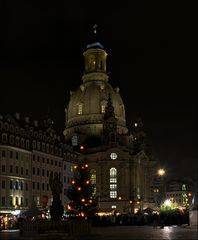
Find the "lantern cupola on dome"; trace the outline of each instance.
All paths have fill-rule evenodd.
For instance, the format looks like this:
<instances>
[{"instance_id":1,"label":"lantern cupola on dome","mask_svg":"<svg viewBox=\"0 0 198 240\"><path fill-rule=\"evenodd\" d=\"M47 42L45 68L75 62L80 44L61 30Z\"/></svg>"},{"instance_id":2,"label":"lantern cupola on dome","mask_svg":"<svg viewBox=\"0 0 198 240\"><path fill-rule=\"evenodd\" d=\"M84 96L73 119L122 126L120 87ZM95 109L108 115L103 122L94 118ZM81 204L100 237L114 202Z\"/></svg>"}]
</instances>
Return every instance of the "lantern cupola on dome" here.
<instances>
[{"instance_id":1,"label":"lantern cupola on dome","mask_svg":"<svg viewBox=\"0 0 198 240\"><path fill-rule=\"evenodd\" d=\"M95 24L93 28L94 30L94 35L92 41L91 39L91 43L87 44L86 49L87 50L83 53L85 61L85 65L84 74L82 78L83 82L86 82L92 80L99 80L108 81L108 76L106 72L106 62L107 54L105 50L104 51L104 46L102 45L98 39L97 32L97 25ZM97 76L96 74L97 72Z\"/></svg>"}]
</instances>

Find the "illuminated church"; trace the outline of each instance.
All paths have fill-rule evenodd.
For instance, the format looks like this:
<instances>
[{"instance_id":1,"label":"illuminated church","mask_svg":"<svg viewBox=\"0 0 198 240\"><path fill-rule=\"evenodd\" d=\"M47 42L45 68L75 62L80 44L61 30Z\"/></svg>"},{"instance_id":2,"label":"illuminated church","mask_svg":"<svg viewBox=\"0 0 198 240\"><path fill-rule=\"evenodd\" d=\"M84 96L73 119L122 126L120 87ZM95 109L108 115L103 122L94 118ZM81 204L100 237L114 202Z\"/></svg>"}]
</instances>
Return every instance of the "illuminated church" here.
<instances>
[{"instance_id":1,"label":"illuminated church","mask_svg":"<svg viewBox=\"0 0 198 240\"><path fill-rule=\"evenodd\" d=\"M143 124L140 118L134 125L134 131L131 135L126 127L125 107L119 92L119 88L113 88L110 83L106 68L107 54L102 44L96 39L87 44L85 52L83 53L85 64L84 73L82 77L82 83L76 91L70 92L70 100L65 110L66 116L66 120L64 134L66 142L73 145L75 150L83 146L83 152L81 160L86 160L91 170L91 179L93 184L95 184L95 192L99 200L99 208L101 212L109 212L115 210L119 212L136 212L140 209L146 208L150 206L152 201L151 176L152 163L145 150L145 134L143 130Z\"/></svg>"}]
</instances>

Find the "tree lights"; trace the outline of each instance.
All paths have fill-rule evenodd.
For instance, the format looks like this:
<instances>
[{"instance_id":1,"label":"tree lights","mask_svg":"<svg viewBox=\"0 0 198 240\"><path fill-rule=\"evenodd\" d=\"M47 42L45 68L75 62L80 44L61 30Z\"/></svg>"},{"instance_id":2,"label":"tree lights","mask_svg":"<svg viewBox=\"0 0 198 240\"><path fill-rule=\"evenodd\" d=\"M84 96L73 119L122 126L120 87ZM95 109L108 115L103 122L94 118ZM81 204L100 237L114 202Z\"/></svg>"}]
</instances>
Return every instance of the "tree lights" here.
<instances>
[{"instance_id":1,"label":"tree lights","mask_svg":"<svg viewBox=\"0 0 198 240\"><path fill-rule=\"evenodd\" d=\"M74 167L74 177L71 183L72 183L71 187L69 188L67 196L71 201L69 205L71 209L70 210L74 212L75 212L76 216L83 217L89 217L93 215L95 213L97 205L97 199L94 193L94 186L91 182L90 177L90 171L88 167L89 167L87 163L82 163L77 166Z\"/></svg>"}]
</instances>

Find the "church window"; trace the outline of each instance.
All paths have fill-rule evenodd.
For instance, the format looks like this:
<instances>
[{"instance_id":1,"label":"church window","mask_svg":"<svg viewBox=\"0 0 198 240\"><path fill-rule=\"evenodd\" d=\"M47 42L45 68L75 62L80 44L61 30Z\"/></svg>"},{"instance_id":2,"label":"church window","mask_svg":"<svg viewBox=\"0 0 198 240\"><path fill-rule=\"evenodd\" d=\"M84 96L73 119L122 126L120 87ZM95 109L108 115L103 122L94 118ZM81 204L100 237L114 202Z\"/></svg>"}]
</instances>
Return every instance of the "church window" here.
<instances>
[{"instance_id":1,"label":"church window","mask_svg":"<svg viewBox=\"0 0 198 240\"><path fill-rule=\"evenodd\" d=\"M82 113L83 107L81 102L79 105L78 103L78 112L77 110L78 115L81 115Z\"/></svg>"},{"instance_id":2,"label":"church window","mask_svg":"<svg viewBox=\"0 0 198 240\"><path fill-rule=\"evenodd\" d=\"M102 104L101 107L101 112L104 113L105 113L105 108L106 108L105 104Z\"/></svg>"},{"instance_id":3,"label":"church window","mask_svg":"<svg viewBox=\"0 0 198 240\"><path fill-rule=\"evenodd\" d=\"M103 63L104 62L100 61L100 69L103 70Z\"/></svg>"},{"instance_id":4,"label":"church window","mask_svg":"<svg viewBox=\"0 0 198 240\"><path fill-rule=\"evenodd\" d=\"M94 188L93 193L93 195L96 195L96 170L92 169L90 172L91 178L90 176L91 184L92 184Z\"/></svg>"},{"instance_id":5,"label":"church window","mask_svg":"<svg viewBox=\"0 0 198 240\"><path fill-rule=\"evenodd\" d=\"M110 198L117 198L117 169L115 168L111 168L110 171Z\"/></svg>"},{"instance_id":6,"label":"church window","mask_svg":"<svg viewBox=\"0 0 198 240\"><path fill-rule=\"evenodd\" d=\"M103 83L101 86L100 84L100 89L103 90L104 90L105 86Z\"/></svg>"}]
</instances>

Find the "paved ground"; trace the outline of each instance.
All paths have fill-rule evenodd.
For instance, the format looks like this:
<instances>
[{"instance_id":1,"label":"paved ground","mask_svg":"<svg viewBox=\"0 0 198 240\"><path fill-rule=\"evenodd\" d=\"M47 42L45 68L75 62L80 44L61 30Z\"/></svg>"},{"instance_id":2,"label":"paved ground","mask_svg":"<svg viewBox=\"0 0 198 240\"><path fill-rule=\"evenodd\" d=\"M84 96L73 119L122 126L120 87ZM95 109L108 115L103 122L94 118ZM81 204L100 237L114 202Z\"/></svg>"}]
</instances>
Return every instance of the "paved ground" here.
<instances>
[{"instance_id":1,"label":"paved ground","mask_svg":"<svg viewBox=\"0 0 198 240\"><path fill-rule=\"evenodd\" d=\"M97 228L93 229L94 234L99 235L96 237L91 239L99 240L97 239L108 240L163 240L178 240L182 239L189 240L198 239L197 228L193 227L177 227L179 226L164 227L164 229L157 228L155 229L154 230L152 226L119 226L115 227Z\"/></svg>"},{"instance_id":2,"label":"paved ground","mask_svg":"<svg viewBox=\"0 0 198 240\"><path fill-rule=\"evenodd\" d=\"M155 229L154 230L152 226L116 226L112 227L96 227L92 229L92 235L88 237L78 238L80 240L197 240L198 236L197 227L191 227L187 226L179 227L178 226L164 227L164 229L157 228ZM17 231L13 232L0 232L0 240L26 240L35 239L33 238L21 238L19 237L19 233L20 232ZM67 237L63 239L68 239ZM55 240L60 240L56 238Z\"/></svg>"}]
</instances>

